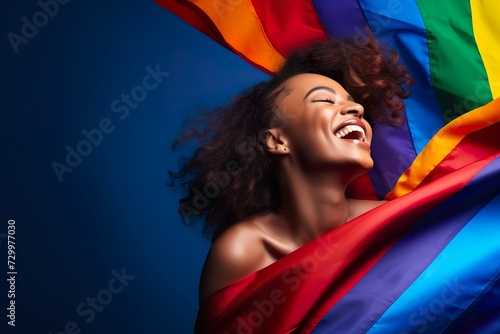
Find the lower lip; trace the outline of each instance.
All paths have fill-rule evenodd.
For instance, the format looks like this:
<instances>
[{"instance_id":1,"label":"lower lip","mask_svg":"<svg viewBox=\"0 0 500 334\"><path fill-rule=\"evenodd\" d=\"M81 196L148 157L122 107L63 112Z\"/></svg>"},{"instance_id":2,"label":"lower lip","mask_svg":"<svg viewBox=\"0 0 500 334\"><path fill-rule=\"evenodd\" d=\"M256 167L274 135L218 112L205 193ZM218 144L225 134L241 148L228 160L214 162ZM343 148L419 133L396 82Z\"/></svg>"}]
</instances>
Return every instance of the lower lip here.
<instances>
[{"instance_id":1,"label":"lower lip","mask_svg":"<svg viewBox=\"0 0 500 334\"><path fill-rule=\"evenodd\" d=\"M367 142L358 140L356 139L342 139L340 140L348 141L365 149L370 150L370 146Z\"/></svg>"}]
</instances>

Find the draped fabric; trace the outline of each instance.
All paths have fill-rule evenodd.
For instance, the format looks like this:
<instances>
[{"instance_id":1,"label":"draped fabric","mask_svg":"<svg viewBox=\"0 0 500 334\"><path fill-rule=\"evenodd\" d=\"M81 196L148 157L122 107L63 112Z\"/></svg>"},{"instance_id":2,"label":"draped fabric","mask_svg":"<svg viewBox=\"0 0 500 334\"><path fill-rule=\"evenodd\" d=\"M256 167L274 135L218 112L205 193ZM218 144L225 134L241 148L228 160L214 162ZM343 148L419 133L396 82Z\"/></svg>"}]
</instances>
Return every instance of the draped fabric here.
<instances>
[{"instance_id":1,"label":"draped fabric","mask_svg":"<svg viewBox=\"0 0 500 334\"><path fill-rule=\"evenodd\" d=\"M196 330L201 333L328 333L438 333L500 333L500 157L500 98L500 22L497 18L500 2L493 0L295 0L200 0L186 1L156 0L161 5L268 74L277 70L291 48L322 39L347 37L364 38L372 32L381 43L398 50L401 64L407 65L416 82L406 103L406 124L397 128L377 124L371 150L376 167L353 184L354 192L364 198L386 198L392 200L297 250L272 265L242 279L216 293L200 306Z\"/></svg>"},{"instance_id":2,"label":"draped fabric","mask_svg":"<svg viewBox=\"0 0 500 334\"><path fill-rule=\"evenodd\" d=\"M197 325L197 333L423 333L500 333L500 217L500 140L490 140L500 129L500 98L490 103L453 121L441 129L417 159L418 163L410 168L391 195L394 199L335 229L267 267L236 282L212 295L201 305ZM440 144L446 137L455 143L447 147ZM433 167L422 173L420 165Z\"/></svg>"}]
</instances>

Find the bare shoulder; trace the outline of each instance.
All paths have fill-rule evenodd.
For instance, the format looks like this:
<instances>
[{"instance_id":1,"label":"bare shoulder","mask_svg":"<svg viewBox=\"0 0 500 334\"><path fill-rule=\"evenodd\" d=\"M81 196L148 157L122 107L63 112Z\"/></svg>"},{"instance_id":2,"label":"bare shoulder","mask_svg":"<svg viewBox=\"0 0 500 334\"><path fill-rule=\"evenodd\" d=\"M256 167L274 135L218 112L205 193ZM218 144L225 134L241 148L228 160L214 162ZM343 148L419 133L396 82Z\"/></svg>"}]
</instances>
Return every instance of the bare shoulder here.
<instances>
[{"instance_id":1,"label":"bare shoulder","mask_svg":"<svg viewBox=\"0 0 500 334\"><path fill-rule=\"evenodd\" d=\"M200 280L200 289L199 293L200 303L210 295L233 282L250 274L262 268L266 265L267 252L264 243L263 232L252 220L238 223L231 227L215 240L207 256Z\"/></svg>"},{"instance_id":2,"label":"bare shoulder","mask_svg":"<svg viewBox=\"0 0 500 334\"><path fill-rule=\"evenodd\" d=\"M356 218L356 217L361 215L389 201L385 200L367 200L349 199L348 201L349 205L350 219Z\"/></svg>"}]
</instances>

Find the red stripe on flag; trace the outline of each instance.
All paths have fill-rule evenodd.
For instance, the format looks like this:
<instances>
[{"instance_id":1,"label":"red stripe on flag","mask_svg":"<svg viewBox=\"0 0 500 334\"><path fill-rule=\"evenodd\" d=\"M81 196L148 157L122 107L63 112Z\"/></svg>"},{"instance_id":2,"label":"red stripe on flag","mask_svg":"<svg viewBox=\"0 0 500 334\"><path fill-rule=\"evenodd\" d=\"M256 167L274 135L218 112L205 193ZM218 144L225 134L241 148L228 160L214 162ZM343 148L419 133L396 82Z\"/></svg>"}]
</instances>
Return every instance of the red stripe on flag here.
<instances>
[{"instance_id":1,"label":"red stripe on flag","mask_svg":"<svg viewBox=\"0 0 500 334\"><path fill-rule=\"evenodd\" d=\"M286 56L289 51L293 48L309 44L314 41L321 40L328 40L329 38L324 29L318 17L313 4L309 1L305 1L283 0L279 1L257 0L251 0L253 6L268 39L273 46L281 55Z\"/></svg>"},{"instance_id":2,"label":"red stripe on flag","mask_svg":"<svg viewBox=\"0 0 500 334\"><path fill-rule=\"evenodd\" d=\"M380 199L376 193L372 182L368 173L364 173L359 177L352 182L347 189L346 194L346 198L351 198L367 200L378 200Z\"/></svg>"}]
</instances>

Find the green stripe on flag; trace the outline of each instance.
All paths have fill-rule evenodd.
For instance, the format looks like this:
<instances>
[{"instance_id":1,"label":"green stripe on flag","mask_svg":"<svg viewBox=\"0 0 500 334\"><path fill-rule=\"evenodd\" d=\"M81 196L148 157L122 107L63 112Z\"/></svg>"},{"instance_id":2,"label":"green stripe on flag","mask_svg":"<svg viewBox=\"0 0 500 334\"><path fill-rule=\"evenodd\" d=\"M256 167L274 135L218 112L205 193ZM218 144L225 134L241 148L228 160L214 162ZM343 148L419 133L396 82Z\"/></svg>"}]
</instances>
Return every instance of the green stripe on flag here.
<instances>
[{"instance_id":1,"label":"green stripe on flag","mask_svg":"<svg viewBox=\"0 0 500 334\"><path fill-rule=\"evenodd\" d=\"M492 100L491 90L489 86L486 71L473 34L470 3L468 0L417 0L417 4L421 13L427 32L432 84L435 90L443 115L443 119L448 122L469 111L483 105Z\"/></svg>"}]
</instances>

